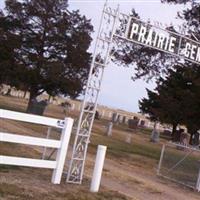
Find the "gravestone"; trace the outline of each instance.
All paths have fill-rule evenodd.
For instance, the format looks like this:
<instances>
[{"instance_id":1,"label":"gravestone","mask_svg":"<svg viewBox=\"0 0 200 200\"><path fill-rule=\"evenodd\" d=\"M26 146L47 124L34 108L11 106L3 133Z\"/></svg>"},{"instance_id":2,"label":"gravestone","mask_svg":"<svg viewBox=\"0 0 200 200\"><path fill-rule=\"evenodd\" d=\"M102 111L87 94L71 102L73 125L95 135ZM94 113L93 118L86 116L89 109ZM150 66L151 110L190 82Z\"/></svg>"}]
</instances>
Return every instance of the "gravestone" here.
<instances>
[{"instance_id":1,"label":"gravestone","mask_svg":"<svg viewBox=\"0 0 200 200\"><path fill-rule=\"evenodd\" d=\"M112 132L113 124L112 122L109 122L107 126L106 133L107 136L112 136Z\"/></svg>"},{"instance_id":2,"label":"gravestone","mask_svg":"<svg viewBox=\"0 0 200 200\"><path fill-rule=\"evenodd\" d=\"M37 99L33 99L31 103L31 106L29 110L28 109L28 113L30 113L38 115L43 115L45 109L47 105L48 105L47 100L43 100L39 101Z\"/></svg>"},{"instance_id":3,"label":"gravestone","mask_svg":"<svg viewBox=\"0 0 200 200\"><path fill-rule=\"evenodd\" d=\"M159 142L159 138L160 134L156 129L152 129L154 130L152 131L150 141L154 143L155 143Z\"/></svg>"},{"instance_id":4,"label":"gravestone","mask_svg":"<svg viewBox=\"0 0 200 200\"><path fill-rule=\"evenodd\" d=\"M126 116L123 116L122 123L125 124L126 122Z\"/></svg>"},{"instance_id":5,"label":"gravestone","mask_svg":"<svg viewBox=\"0 0 200 200\"><path fill-rule=\"evenodd\" d=\"M128 122L128 128L132 129L136 129L139 121L139 119L135 118L137 119L129 119Z\"/></svg>"},{"instance_id":6,"label":"gravestone","mask_svg":"<svg viewBox=\"0 0 200 200\"><path fill-rule=\"evenodd\" d=\"M118 122L117 121L118 114L117 113L113 113L112 116L112 122L114 123Z\"/></svg>"},{"instance_id":7,"label":"gravestone","mask_svg":"<svg viewBox=\"0 0 200 200\"><path fill-rule=\"evenodd\" d=\"M130 144L131 142L131 136L132 138L131 134L127 134L125 140L125 142Z\"/></svg>"},{"instance_id":8,"label":"gravestone","mask_svg":"<svg viewBox=\"0 0 200 200\"><path fill-rule=\"evenodd\" d=\"M144 127L145 125L145 120L141 120L140 125L140 127Z\"/></svg>"},{"instance_id":9,"label":"gravestone","mask_svg":"<svg viewBox=\"0 0 200 200\"><path fill-rule=\"evenodd\" d=\"M120 123L121 121L121 117L118 113L117 119L117 123Z\"/></svg>"},{"instance_id":10,"label":"gravestone","mask_svg":"<svg viewBox=\"0 0 200 200\"><path fill-rule=\"evenodd\" d=\"M181 132L180 140L180 144L184 146L188 146L189 142L189 135L187 133L183 132L182 134Z\"/></svg>"}]
</instances>

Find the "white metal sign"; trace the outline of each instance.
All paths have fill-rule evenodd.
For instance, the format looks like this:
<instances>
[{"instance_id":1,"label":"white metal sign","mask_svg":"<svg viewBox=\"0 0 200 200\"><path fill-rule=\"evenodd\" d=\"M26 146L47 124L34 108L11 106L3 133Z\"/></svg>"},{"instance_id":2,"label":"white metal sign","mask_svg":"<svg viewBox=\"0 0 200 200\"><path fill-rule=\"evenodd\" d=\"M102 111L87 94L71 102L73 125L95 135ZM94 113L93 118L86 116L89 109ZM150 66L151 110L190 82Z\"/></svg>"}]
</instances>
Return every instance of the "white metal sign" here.
<instances>
[{"instance_id":1,"label":"white metal sign","mask_svg":"<svg viewBox=\"0 0 200 200\"><path fill-rule=\"evenodd\" d=\"M136 18L130 17L127 25L126 34L124 39L128 39L130 41L138 43L142 45L146 46L165 52L173 55L182 57L186 60L199 64L200 64L200 43L189 38L174 32L154 26L148 23L146 23Z\"/></svg>"}]
</instances>

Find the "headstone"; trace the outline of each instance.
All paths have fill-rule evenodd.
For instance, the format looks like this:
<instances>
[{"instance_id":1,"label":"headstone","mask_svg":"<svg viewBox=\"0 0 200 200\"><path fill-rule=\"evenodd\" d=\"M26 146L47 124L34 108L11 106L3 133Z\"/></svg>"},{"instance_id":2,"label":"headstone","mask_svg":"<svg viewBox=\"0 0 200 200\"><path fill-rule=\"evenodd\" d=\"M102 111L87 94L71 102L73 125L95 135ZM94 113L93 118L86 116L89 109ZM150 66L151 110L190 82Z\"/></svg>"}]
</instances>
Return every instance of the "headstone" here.
<instances>
[{"instance_id":1,"label":"headstone","mask_svg":"<svg viewBox=\"0 0 200 200\"><path fill-rule=\"evenodd\" d=\"M67 112L70 112L71 108L71 103L68 101L64 101L66 102L63 102L59 105L61 105L63 109L63 114L64 112L65 116L69 113Z\"/></svg>"},{"instance_id":2,"label":"headstone","mask_svg":"<svg viewBox=\"0 0 200 200\"><path fill-rule=\"evenodd\" d=\"M131 142L131 134L127 134L126 137L125 142L130 144Z\"/></svg>"},{"instance_id":3,"label":"headstone","mask_svg":"<svg viewBox=\"0 0 200 200\"><path fill-rule=\"evenodd\" d=\"M143 127L145 126L145 120L141 120L140 122L140 126Z\"/></svg>"},{"instance_id":4,"label":"headstone","mask_svg":"<svg viewBox=\"0 0 200 200\"><path fill-rule=\"evenodd\" d=\"M184 146L188 146L189 142L189 135L187 133L183 132L182 132L180 136L180 144ZM183 149L184 149L184 148L183 147Z\"/></svg>"},{"instance_id":5,"label":"headstone","mask_svg":"<svg viewBox=\"0 0 200 200\"><path fill-rule=\"evenodd\" d=\"M119 115L117 115L117 123L120 123L121 122L120 118L121 120L121 116Z\"/></svg>"},{"instance_id":6,"label":"headstone","mask_svg":"<svg viewBox=\"0 0 200 200\"><path fill-rule=\"evenodd\" d=\"M155 143L159 142L159 138L160 134L156 129L152 129L154 130L152 131L150 141Z\"/></svg>"},{"instance_id":7,"label":"headstone","mask_svg":"<svg viewBox=\"0 0 200 200\"><path fill-rule=\"evenodd\" d=\"M125 124L126 122L126 116L123 116L122 123Z\"/></svg>"},{"instance_id":8,"label":"headstone","mask_svg":"<svg viewBox=\"0 0 200 200\"><path fill-rule=\"evenodd\" d=\"M139 121L139 119L129 119L128 122L128 128L132 129L136 129Z\"/></svg>"},{"instance_id":9,"label":"headstone","mask_svg":"<svg viewBox=\"0 0 200 200\"><path fill-rule=\"evenodd\" d=\"M198 131L196 133L192 135L192 145L195 146L199 146L199 142L200 136L199 138L200 135Z\"/></svg>"},{"instance_id":10,"label":"headstone","mask_svg":"<svg viewBox=\"0 0 200 200\"><path fill-rule=\"evenodd\" d=\"M112 116L112 122L115 123L116 123L118 118L116 117L118 117L117 113L113 113Z\"/></svg>"},{"instance_id":11,"label":"headstone","mask_svg":"<svg viewBox=\"0 0 200 200\"><path fill-rule=\"evenodd\" d=\"M33 114L42 115L43 115L45 109L47 105L48 105L47 100L46 100L37 101L37 99L33 99L31 103L32 103L31 107L28 112Z\"/></svg>"},{"instance_id":12,"label":"headstone","mask_svg":"<svg viewBox=\"0 0 200 200\"><path fill-rule=\"evenodd\" d=\"M175 131L174 140L173 138L174 142L179 143L180 143L181 137L181 135L184 131L184 129L183 129L179 128L181 129Z\"/></svg>"},{"instance_id":13,"label":"headstone","mask_svg":"<svg viewBox=\"0 0 200 200\"><path fill-rule=\"evenodd\" d=\"M106 130L106 135L108 136L112 136L112 132L113 124L112 122L109 122Z\"/></svg>"}]
</instances>

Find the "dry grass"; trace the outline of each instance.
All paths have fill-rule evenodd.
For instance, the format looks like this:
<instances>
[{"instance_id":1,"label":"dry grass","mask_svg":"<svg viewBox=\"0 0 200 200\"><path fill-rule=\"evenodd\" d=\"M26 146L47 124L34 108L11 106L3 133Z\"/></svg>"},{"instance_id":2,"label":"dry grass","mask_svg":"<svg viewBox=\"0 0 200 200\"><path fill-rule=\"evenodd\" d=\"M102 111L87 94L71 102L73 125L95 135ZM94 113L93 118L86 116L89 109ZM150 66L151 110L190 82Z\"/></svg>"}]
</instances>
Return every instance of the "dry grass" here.
<instances>
[{"instance_id":1,"label":"dry grass","mask_svg":"<svg viewBox=\"0 0 200 200\"><path fill-rule=\"evenodd\" d=\"M123 200L131 198L135 200L137 199L141 200L146 199L151 200L158 199L169 200L167 199L178 200L177 195L174 191L179 190L184 193L180 199L185 200L183 195L188 193L183 191L180 186L174 185L170 186L170 182L166 187L166 182L163 183L159 180L155 178L155 169L160 155L161 143L155 144L149 142L149 131L139 130L131 132L124 125L114 126L112 138L105 135L105 127L109 121L103 120L96 120L92 132L91 142L89 148L88 158L86 164L86 174L88 178L84 178L83 185L72 185L66 184L64 178L60 185L52 185L50 182L52 170L38 169L9 166L0 166L0 200L25 199L36 200L40 199L49 200L53 199L60 200ZM92 173L96 148L100 144L108 146L106 160L101 188L99 193L93 194L89 192L90 177ZM23 134L27 135L45 137L47 131L46 127L7 120L3 121L0 118L0 130ZM14 156L20 155L24 157L41 158L42 149L37 147L28 147L25 145L12 144L8 143L2 143L0 149L0 154ZM0 96L0 108L24 112L27 104L26 100L10 97L4 97ZM53 105L49 105L44 115L62 119L64 115L61 107ZM59 137L59 131L54 128L52 135L53 139ZM130 144L125 142L127 134L131 134L132 140ZM76 118L78 117L77 113L70 113L69 116ZM191 200L196 199L196 195L190 192ZM74 134L71 140L71 145L73 144ZM169 195L166 195L165 189ZM164 142L165 138L160 141ZM113 191L119 191L119 193Z\"/></svg>"},{"instance_id":2,"label":"dry grass","mask_svg":"<svg viewBox=\"0 0 200 200\"><path fill-rule=\"evenodd\" d=\"M0 165L0 199L3 200L19 199L20 200L39 200L37 199L52 200L56 199L59 200L68 200L66 199L75 200L124 200L129 199L123 195L122 195L117 192L111 191L101 186L101 192L93 194L89 192L89 185L90 183L88 179L85 179L82 185L70 185L65 183L64 179L60 185L52 185L50 182L52 170L27 168L14 166ZM0 130L7 131L18 134L46 137L47 128L43 126L34 125L27 123L20 122L16 122L11 120L2 120L1 118L0 125L1 123ZM8 143L1 144L0 153L2 155L16 156L36 158L41 158L41 153L42 149L36 147L24 145ZM25 112L27 102L26 100L10 97L4 97L0 96L0 108L2 108L16 111ZM50 105L46 111L44 115L63 119L64 115L61 108L58 106ZM55 137L59 137L59 130L55 128L52 132L51 136ZM73 117L77 117L77 113L72 113L71 116Z\"/></svg>"},{"instance_id":3,"label":"dry grass","mask_svg":"<svg viewBox=\"0 0 200 200\"><path fill-rule=\"evenodd\" d=\"M47 178L49 174L46 173L46 169L43 173L38 170L32 170L32 176L30 172L26 169L21 168L16 170L13 168L9 175L5 176L7 179L3 178L1 173L0 184L0 200L10 200L14 199L25 200L37 200L41 199L48 200L78 200L126 200L127 198L123 195L118 194L117 192L109 191L103 188L99 193L94 194L89 192L88 182L84 182L84 184L80 185L73 185L73 188L71 185L67 184L63 181L60 185L54 185L50 184ZM14 172L19 174L16 179ZM10 176L12 173L12 179ZM35 181L37 178L37 182ZM8 173L10 172L5 172Z\"/></svg>"}]
</instances>

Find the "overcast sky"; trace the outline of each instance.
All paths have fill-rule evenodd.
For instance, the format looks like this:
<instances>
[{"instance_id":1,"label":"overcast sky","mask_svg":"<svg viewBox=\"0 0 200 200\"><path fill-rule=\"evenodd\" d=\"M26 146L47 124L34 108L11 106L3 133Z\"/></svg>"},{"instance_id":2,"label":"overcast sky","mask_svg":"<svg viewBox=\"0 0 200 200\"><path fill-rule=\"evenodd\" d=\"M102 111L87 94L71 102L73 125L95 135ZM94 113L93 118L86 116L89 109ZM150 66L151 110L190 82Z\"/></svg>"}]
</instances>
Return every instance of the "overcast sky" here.
<instances>
[{"instance_id":1,"label":"overcast sky","mask_svg":"<svg viewBox=\"0 0 200 200\"><path fill-rule=\"evenodd\" d=\"M99 103L102 104L117 108L125 109L125 110L137 112L139 111L138 106L138 100L146 96L146 92L145 88L153 89L155 86L154 82L148 84L141 80L139 80L134 82L130 79L134 72L132 68L126 68L115 66L111 64L111 65L106 68L104 77L103 79L102 88L99 99ZM180 20L176 20L177 11L183 10L184 6L177 5L161 4L159 0L112 0L108 0L108 2L114 9L119 3L120 7L120 11L124 13L130 13L133 7L143 20L146 21L149 19L152 21L158 21L164 23L171 24L169 23L177 24L181 24ZM95 39L98 28L103 6L105 1L103 0L70 0L69 3L71 9L79 9L81 13L87 16L91 21L94 27L95 32L93 35L94 41ZM93 44L91 49L93 51Z\"/></svg>"},{"instance_id":2,"label":"overcast sky","mask_svg":"<svg viewBox=\"0 0 200 200\"><path fill-rule=\"evenodd\" d=\"M130 79L134 72L132 68L123 68L112 64L106 68L105 73L103 80L102 89L98 102L101 104L116 108L120 108L125 110L137 112L139 111L138 106L138 100L146 96L146 92L145 88L153 89L156 85L153 83L145 83L144 81L140 80L134 82ZM180 20L177 20L176 17L177 11L183 10L184 6L177 5L161 4L159 0L108 0L108 1L114 9L119 3L120 7L120 11L124 13L130 13L133 7L136 11L144 21L147 21L148 19L158 21L164 23L170 24L171 23L176 24L180 24ZM89 19L91 19L91 22L94 27L93 39L95 40L103 5L105 1L103 0L69 0L70 9L76 10L79 9L81 13L85 15ZM4 0L0 0L0 8L4 7ZM93 44L90 49L90 51L93 51Z\"/></svg>"}]
</instances>

